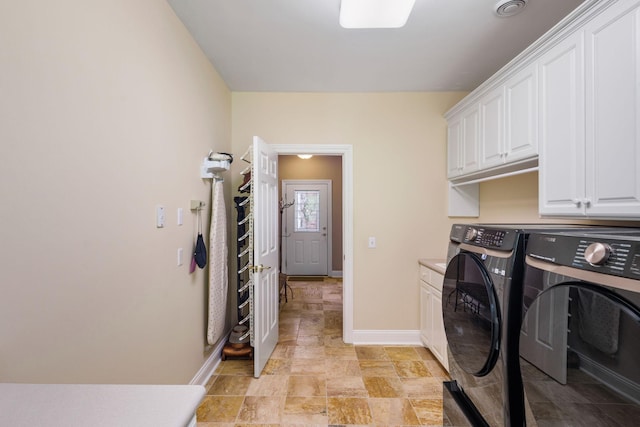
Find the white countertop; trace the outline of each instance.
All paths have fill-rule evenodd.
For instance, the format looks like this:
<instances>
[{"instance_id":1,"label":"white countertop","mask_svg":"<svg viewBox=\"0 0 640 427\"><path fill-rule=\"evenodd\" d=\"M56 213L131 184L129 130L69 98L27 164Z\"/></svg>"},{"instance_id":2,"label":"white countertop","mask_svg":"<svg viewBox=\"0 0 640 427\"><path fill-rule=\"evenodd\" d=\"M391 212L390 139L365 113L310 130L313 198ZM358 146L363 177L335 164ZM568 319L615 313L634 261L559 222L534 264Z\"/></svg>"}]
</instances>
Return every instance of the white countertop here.
<instances>
[{"instance_id":1,"label":"white countertop","mask_svg":"<svg viewBox=\"0 0 640 427\"><path fill-rule=\"evenodd\" d=\"M15 427L36 427L40 426L55 427L146 427L183 427L189 425L205 392L204 387L195 385L127 385L25 384L0 383L0 425Z\"/></svg>"},{"instance_id":2,"label":"white countertop","mask_svg":"<svg viewBox=\"0 0 640 427\"><path fill-rule=\"evenodd\" d=\"M418 260L419 264L420 264L426 267L439 273L444 275L446 271L446 259L440 259L424 258Z\"/></svg>"}]
</instances>

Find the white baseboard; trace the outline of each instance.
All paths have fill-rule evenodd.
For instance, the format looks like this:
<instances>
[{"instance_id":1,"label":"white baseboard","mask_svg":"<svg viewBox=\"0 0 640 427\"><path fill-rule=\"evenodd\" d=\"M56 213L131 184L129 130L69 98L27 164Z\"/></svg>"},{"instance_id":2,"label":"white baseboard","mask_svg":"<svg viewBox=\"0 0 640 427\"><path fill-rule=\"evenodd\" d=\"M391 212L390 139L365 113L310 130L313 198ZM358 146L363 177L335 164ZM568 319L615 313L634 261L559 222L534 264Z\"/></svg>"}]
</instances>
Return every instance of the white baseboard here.
<instances>
[{"instance_id":1,"label":"white baseboard","mask_svg":"<svg viewBox=\"0 0 640 427\"><path fill-rule=\"evenodd\" d=\"M339 278L343 277L343 271L341 270L332 270L330 273L330 277L335 278Z\"/></svg>"},{"instance_id":2,"label":"white baseboard","mask_svg":"<svg viewBox=\"0 0 640 427\"><path fill-rule=\"evenodd\" d=\"M226 342L226 334L224 339L220 340L220 341L216 346L189 384L190 385L200 385L205 387L210 378L217 367L221 361L221 356L222 350Z\"/></svg>"},{"instance_id":3,"label":"white baseboard","mask_svg":"<svg viewBox=\"0 0 640 427\"><path fill-rule=\"evenodd\" d=\"M353 330L353 344L358 345L362 345L366 344L373 345L410 345L421 346L423 345L420 338L420 330Z\"/></svg>"}]
</instances>

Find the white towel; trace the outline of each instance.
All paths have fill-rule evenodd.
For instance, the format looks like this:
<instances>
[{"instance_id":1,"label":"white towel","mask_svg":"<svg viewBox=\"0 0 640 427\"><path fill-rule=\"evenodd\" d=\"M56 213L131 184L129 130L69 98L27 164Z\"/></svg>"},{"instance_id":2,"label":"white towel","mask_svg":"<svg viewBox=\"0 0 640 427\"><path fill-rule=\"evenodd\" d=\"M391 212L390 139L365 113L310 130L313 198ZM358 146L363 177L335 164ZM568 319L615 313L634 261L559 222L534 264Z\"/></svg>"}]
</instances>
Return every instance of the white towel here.
<instances>
[{"instance_id":1,"label":"white towel","mask_svg":"<svg viewBox=\"0 0 640 427\"><path fill-rule=\"evenodd\" d=\"M226 222L226 210L224 201L223 184L221 180L215 180L212 190L212 196L213 200L211 218L209 253L209 301L207 340L210 345L216 344L221 337L225 326L228 284L228 273L227 264L228 250L226 238L227 229Z\"/></svg>"}]
</instances>

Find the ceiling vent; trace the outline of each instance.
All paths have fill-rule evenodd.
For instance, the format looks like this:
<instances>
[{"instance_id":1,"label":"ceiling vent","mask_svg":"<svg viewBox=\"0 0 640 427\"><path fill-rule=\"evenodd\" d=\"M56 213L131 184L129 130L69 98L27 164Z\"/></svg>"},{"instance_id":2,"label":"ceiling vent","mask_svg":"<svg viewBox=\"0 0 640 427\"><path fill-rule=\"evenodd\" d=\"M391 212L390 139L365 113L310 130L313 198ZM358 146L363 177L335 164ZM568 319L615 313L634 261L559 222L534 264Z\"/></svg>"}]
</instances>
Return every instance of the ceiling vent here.
<instances>
[{"instance_id":1,"label":"ceiling vent","mask_svg":"<svg viewBox=\"0 0 640 427\"><path fill-rule=\"evenodd\" d=\"M522 11L525 7L528 0L500 0L495 6L495 14L499 17L510 17L515 15Z\"/></svg>"}]
</instances>

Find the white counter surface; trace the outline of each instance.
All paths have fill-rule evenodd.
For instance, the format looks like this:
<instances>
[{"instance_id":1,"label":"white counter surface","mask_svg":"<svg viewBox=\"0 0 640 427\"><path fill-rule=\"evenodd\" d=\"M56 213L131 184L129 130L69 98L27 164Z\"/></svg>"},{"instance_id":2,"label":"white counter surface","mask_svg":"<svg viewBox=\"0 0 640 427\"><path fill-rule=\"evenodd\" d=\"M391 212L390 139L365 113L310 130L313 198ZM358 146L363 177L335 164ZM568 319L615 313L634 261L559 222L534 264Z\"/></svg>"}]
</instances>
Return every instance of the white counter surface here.
<instances>
[{"instance_id":1,"label":"white counter surface","mask_svg":"<svg viewBox=\"0 0 640 427\"><path fill-rule=\"evenodd\" d=\"M52 384L22 384L0 383L0 426L23 427L37 427L41 426L54 427L153 427L183 427L189 425L201 400L205 393L204 387L192 385L98 385Z\"/></svg>"},{"instance_id":2,"label":"white counter surface","mask_svg":"<svg viewBox=\"0 0 640 427\"><path fill-rule=\"evenodd\" d=\"M439 259L423 258L418 260L419 264L420 264L426 267L439 273L444 275L446 270L446 259Z\"/></svg>"}]
</instances>

